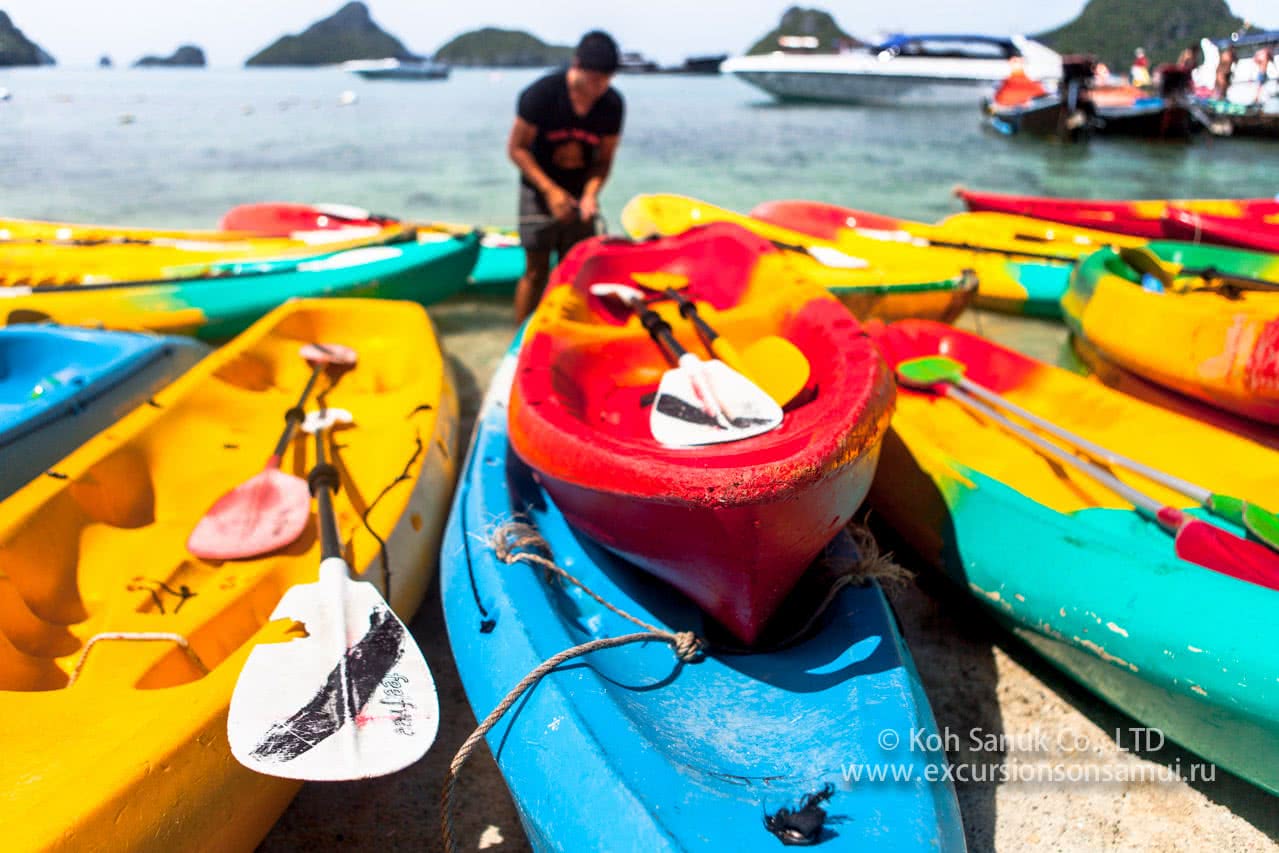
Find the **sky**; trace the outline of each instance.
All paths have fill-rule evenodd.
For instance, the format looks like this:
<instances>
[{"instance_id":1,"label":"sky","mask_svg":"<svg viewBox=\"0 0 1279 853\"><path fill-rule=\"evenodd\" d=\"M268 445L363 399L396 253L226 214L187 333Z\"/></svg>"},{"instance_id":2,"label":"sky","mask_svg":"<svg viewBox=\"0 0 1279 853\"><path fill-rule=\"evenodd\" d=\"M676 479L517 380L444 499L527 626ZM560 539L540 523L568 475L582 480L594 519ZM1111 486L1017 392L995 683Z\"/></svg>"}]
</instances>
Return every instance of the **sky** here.
<instances>
[{"instance_id":1,"label":"sky","mask_svg":"<svg viewBox=\"0 0 1279 853\"><path fill-rule=\"evenodd\" d=\"M572 44L586 29L601 28L612 32L625 50L636 50L661 62L673 63L694 54L739 53L776 25L783 11L797 0L643 0L639 3L590 0L471 0L463 3L438 0L365 0L375 22L418 53L428 54L461 32L485 26L526 30L551 43ZM235 67L283 34L298 32L338 9L345 0L0 0L0 9L8 13L17 27L65 66L88 66L107 53L120 66L147 54L166 55L185 42L202 47L211 66ZM864 38L891 31L982 32L1001 35L1050 29L1072 19L1084 7L1084 0L980 0L958 3L948 0L803 0L798 5L827 9L845 31ZM1235 15L1279 27L1279 13L1274 0L1230 0Z\"/></svg>"}]
</instances>

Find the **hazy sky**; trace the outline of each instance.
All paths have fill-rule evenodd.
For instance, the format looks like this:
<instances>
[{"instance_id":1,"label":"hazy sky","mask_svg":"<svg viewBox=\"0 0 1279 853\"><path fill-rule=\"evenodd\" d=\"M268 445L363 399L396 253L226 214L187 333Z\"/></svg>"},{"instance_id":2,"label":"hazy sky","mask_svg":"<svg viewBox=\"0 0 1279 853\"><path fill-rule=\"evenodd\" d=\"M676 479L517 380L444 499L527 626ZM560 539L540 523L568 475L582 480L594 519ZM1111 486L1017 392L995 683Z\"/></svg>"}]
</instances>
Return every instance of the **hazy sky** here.
<instances>
[{"instance_id":1,"label":"hazy sky","mask_svg":"<svg viewBox=\"0 0 1279 853\"><path fill-rule=\"evenodd\" d=\"M639 0L633 3L598 0L485 0L446 3L439 0L366 0L375 21L418 53L429 53L460 32L487 25L527 30L550 42L572 44L585 29L598 27L610 30L624 47L670 63L696 53L739 52L772 27L795 0ZM119 64L129 64L144 54L168 54L183 42L202 46L212 66L236 66L280 35L297 32L339 8L344 0L0 0L0 6L27 35L67 66L90 65L106 52ZM1066 22L1081 10L1085 0L979 0L965 3L942 0L896 0L890 4L869 0L807 0L798 4L828 9L845 30L866 38L885 31L987 32L993 34L1041 31ZM1230 0L1231 9L1240 17L1279 27L1279 9L1273 0Z\"/></svg>"}]
</instances>

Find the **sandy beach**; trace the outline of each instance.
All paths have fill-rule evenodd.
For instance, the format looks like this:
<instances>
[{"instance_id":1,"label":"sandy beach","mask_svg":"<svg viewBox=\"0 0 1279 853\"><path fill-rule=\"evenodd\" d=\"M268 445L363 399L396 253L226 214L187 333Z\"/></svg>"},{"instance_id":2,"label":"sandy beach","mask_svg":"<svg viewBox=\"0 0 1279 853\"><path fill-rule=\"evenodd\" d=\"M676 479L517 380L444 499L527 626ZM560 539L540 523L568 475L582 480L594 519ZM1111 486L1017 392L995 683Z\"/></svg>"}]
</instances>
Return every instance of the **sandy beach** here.
<instances>
[{"instance_id":1,"label":"sandy beach","mask_svg":"<svg viewBox=\"0 0 1279 853\"><path fill-rule=\"evenodd\" d=\"M1269 851L1279 846L1279 811L1272 796L1218 769L1214 781L1159 781L1200 761L1172 743L1143 752L1129 730L1141 725L1063 677L955 592L926 576L889 591L932 705L940 731L950 733L961 749L949 753L951 765L965 767L972 778L991 780L1022 766L1078 762L1083 752L1089 765L1122 768L1146 781L1100 782L975 781L955 785L971 851L1189 850ZM260 850L434 851L440 849L439 795L449 761L476 724L453 665L436 584L411 626L433 669L440 695L441 728L438 740L424 760L398 775L366 783L308 784L263 843ZM454 368L463 414L463 435L468 435L480 400L512 333L507 302L452 301L431 310ZM481 750L465 767L459 787L455 826L462 850L525 851L530 849L508 791L488 750ZM1063 327L971 311L957 325L1002 340L1016 339L1020 349L1052 361L1066 340ZM921 569L890 531L875 528L881 544L912 572ZM997 748L971 751L974 741Z\"/></svg>"}]
</instances>

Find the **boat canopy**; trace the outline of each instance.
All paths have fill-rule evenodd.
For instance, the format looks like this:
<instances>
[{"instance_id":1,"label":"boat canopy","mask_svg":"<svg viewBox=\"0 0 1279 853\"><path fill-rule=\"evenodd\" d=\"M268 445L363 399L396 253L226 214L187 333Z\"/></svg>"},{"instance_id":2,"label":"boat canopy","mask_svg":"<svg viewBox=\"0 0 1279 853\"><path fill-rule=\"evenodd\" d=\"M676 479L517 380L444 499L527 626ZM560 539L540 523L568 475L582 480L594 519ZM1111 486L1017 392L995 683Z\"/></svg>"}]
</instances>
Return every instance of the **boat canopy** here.
<instances>
[{"instance_id":1,"label":"boat canopy","mask_svg":"<svg viewBox=\"0 0 1279 853\"><path fill-rule=\"evenodd\" d=\"M895 55L982 59L1010 58L1022 54L1012 38L994 36L953 34L931 35L906 35L898 34L871 49L875 53L888 52Z\"/></svg>"}]
</instances>

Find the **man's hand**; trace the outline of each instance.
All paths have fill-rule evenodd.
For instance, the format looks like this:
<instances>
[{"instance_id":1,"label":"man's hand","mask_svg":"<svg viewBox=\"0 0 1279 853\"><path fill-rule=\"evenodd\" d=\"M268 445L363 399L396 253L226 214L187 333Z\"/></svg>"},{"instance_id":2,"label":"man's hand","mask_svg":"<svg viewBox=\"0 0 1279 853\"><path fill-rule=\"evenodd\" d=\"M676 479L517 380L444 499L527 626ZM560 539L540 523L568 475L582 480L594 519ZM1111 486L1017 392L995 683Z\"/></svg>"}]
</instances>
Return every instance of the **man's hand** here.
<instances>
[{"instance_id":1,"label":"man's hand","mask_svg":"<svg viewBox=\"0 0 1279 853\"><path fill-rule=\"evenodd\" d=\"M587 193L583 195L578 204L578 208L580 212L580 217L583 222L590 222L599 214L599 206L597 198L594 194Z\"/></svg>"},{"instance_id":2,"label":"man's hand","mask_svg":"<svg viewBox=\"0 0 1279 853\"><path fill-rule=\"evenodd\" d=\"M547 191L546 198L550 212L556 219L568 223L574 219L578 209L578 202L565 190L557 186Z\"/></svg>"}]
</instances>

